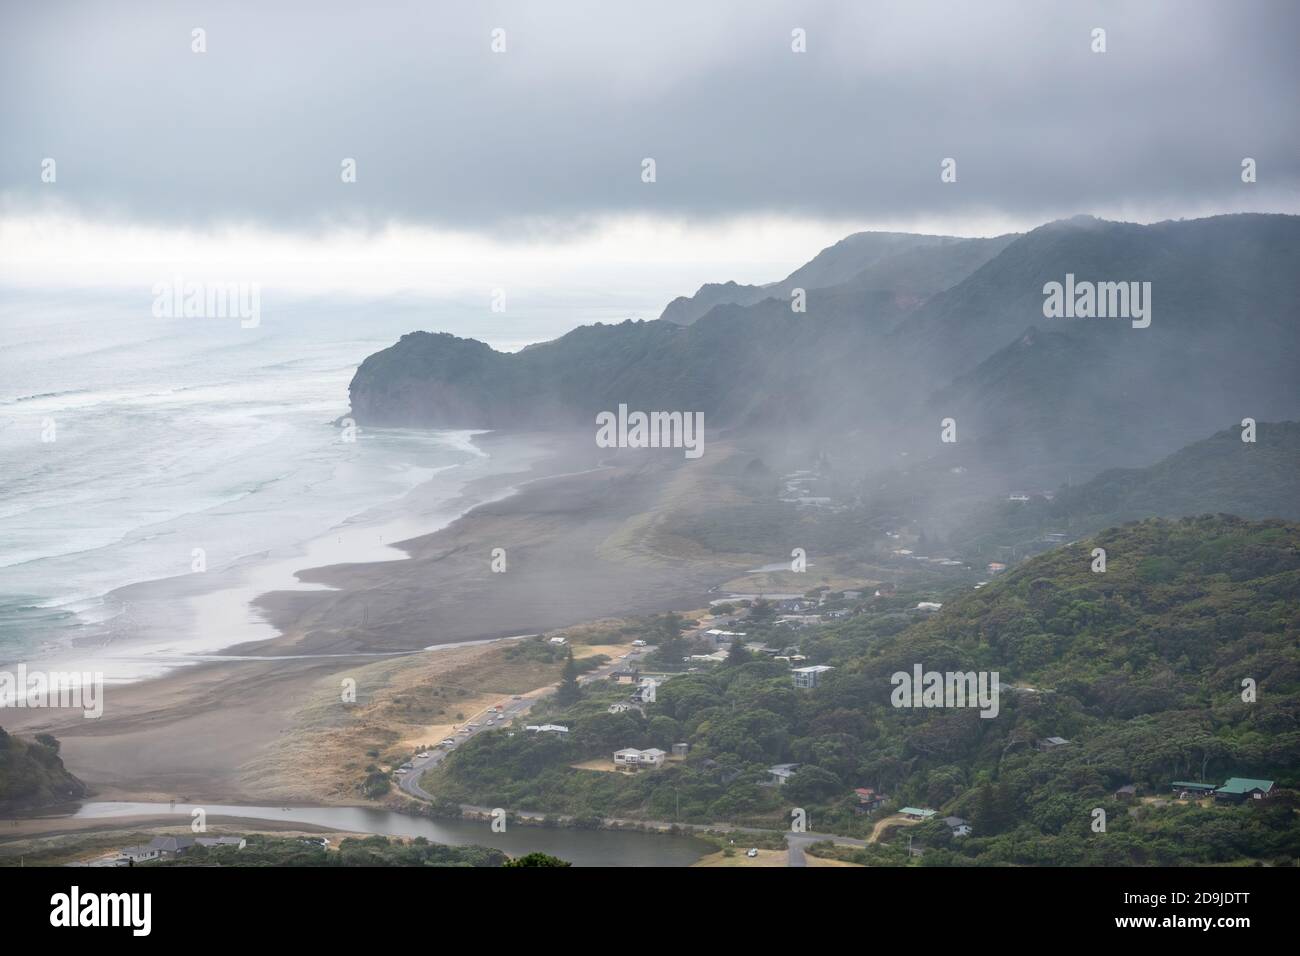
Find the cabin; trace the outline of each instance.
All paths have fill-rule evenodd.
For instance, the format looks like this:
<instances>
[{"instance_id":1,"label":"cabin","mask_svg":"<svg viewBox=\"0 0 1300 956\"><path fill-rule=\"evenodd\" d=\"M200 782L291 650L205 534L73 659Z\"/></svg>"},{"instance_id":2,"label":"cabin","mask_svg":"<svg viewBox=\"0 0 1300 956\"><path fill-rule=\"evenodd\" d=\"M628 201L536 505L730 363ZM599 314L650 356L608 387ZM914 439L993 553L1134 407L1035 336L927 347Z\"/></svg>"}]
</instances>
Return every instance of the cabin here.
<instances>
[{"instance_id":1,"label":"cabin","mask_svg":"<svg viewBox=\"0 0 1300 956\"><path fill-rule=\"evenodd\" d=\"M610 679L617 684L630 684L635 683L639 675L637 671L633 670L617 670L610 673Z\"/></svg>"},{"instance_id":2,"label":"cabin","mask_svg":"<svg viewBox=\"0 0 1300 956\"><path fill-rule=\"evenodd\" d=\"M1216 801L1235 803L1241 803L1251 799L1262 800L1270 797L1275 783L1270 780L1232 777L1228 779L1223 786L1214 791Z\"/></svg>"},{"instance_id":3,"label":"cabin","mask_svg":"<svg viewBox=\"0 0 1300 956\"><path fill-rule=\"evenodd\" d=\"M853 789L857 800L854 812L860 814L872 812L880 808L884 801L884 796L875 792L874 788L862 787Z\"/></svg>"},{"instance_id":4,"label":"cabin","mask_svg":"<svg viewBox=\"0 0 1300 956\"><path fill-rule=\"evenodd\" d=\"M673 758L674 757L684 757L688 754L690 747L689 743L674 743L671 748Z\"/></svg>"},{"instance_id":5,"label":"cabin","mask_svg":"<svg viewBox=\"0 0 1300 956\"><path fill-rule=\"evenodd\" d=\"M1137 785L1129 783L1119 788L1114 793L1114 798L1121 801L1130 802L1136 799L1137 795Z\"/></svg>"},{"instance_id":6,"label":"cabin","mask_svg":"<svg viewBox=\"0 0 1300 956\"><path fill-rule=\"evenodd\" d=\"M1069 740L1058 736L1053 736L1039 740L1036 745L1037 749L1042 752L1050 752L1064 746L1069 744Z\"/></svg>"},{"instance_id":7,"label":"cabin","mask_svg":"<svg viewBox=\"0 0 1300 956\"><path fill-rule=\"evenodd\" d=\"M899 812L911 820L921 821L930 819L936 815L936 811L932 809L909 807L902 807Z\"/></svg>"}]
</instances>

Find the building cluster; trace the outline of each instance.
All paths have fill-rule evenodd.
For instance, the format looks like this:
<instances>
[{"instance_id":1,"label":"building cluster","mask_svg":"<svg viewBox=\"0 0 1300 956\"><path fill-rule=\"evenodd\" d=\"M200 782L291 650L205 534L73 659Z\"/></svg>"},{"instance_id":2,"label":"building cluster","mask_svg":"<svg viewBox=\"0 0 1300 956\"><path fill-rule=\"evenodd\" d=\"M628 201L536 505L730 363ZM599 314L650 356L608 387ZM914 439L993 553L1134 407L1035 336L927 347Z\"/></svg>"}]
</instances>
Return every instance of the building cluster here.
<instances>
[{"instance_id":1,"label":"building cluster","mask_svg":"<svg viewBox=\"0 0 1300 956\"><path fill-rule=\"evenodd\" d=\"M180 857L198 846L209 847L232 845L242 849L246 846L246 839L238 837L207 837L162 836L156 837L146 844L125 847L120 851L116 860L117 865L129 865L163 859L172 859Z\"/></svg>"},{"instance_id":2,"label":"building cluster","mask_svg":"<svg viewBox=\"0 0 1300 956\"><path fill-rule=\"evenodd\" d=\"M1242 803L1248 800L1259 800L1268 799L1272 794L1275 785L1273 780L1231 777L1222 786L1203 782L1172 781L1171 788L1182 799L1195 799L1201 797L1213 796L1216 801L1231 803Z\"/></svg>"}]
</instances>

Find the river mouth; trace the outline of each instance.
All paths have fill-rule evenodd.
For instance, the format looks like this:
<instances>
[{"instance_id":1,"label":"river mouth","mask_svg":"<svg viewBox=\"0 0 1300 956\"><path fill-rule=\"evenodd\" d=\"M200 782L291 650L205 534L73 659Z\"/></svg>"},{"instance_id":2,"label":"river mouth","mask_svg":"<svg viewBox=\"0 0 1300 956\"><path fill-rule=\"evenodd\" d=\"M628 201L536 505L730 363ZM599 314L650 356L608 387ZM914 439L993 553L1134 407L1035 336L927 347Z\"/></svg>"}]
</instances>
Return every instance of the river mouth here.
<instances>
[{"instance_id":1,"label":"river mouth","mask_svg":"<svg viewBox=\"0 0 1300 956\"><path fill-rule=\"evenodd\" d=\"M489 821L447 820L418 817L378 808L360 807L282 807L202 804L201 808L208 818L218 817L308 824L337 830L407 838L422 836L435 843L460 846L474 844L498 848L514 858L534 851L550 854L578 866L613 867L678 867L691 865L713 849L707 843L689 836L610 830L592 830L513 825L502 833L493 833ZM188 822L199 805L140 802L86 802L71 816L79 820L127 817L176 817L178 822Z\"/></svg>"}]
</instances>

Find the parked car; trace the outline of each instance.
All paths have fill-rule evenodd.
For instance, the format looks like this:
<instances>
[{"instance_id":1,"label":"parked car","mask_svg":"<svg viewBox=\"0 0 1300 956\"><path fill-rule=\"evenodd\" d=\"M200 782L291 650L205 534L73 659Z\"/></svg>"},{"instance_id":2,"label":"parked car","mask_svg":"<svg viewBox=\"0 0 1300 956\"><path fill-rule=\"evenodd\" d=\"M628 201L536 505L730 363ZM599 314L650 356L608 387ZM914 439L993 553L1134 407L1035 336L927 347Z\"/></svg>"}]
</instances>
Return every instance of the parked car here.
<instances>
[{"instance_id":1,"label":"parked car","mask_svg":"<svg viewBox=\"0 0 1300 956\"><path fill-rule=\"evenodd\" d=\"M758 856L758 852L757 848L751 848L746 852L746 856L750 858L755 858Z\"/></svg>"}]
</instances>

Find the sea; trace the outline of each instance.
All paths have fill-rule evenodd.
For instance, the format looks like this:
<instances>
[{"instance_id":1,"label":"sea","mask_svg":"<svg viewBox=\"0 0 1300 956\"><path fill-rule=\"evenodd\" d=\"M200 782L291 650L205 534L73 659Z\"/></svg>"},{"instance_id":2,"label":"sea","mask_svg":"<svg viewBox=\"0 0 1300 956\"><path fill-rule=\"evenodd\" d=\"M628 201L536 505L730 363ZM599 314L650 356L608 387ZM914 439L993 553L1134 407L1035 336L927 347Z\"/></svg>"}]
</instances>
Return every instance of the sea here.
<instances>
[{"instance_id":1,"label":"sea","mask_svg":"<svg viewBox=\"0 0 1300 956\"><path fill-rule=\"evenodd\" d=\"M394 298L365 302L264 297L255 328L235 318L156 318L146 296L7 292L0 299L0 665L16 662L98 670L110 681L135 681L213 655L237 643L276 635L247 602L265 589L306 586L293 576L301 568L341 562L400 558L391 543L443 526L463 511L466 483L495 467L472 431L361 428L352 441L336 421L348 411L347 386L359 362L413 329L452 330L508 350L564 333L579 321L618 320L618 314L599 305L581 314L559 309L520 321L494 320L480 304ZM184 588L189 613L170 617L165 626L134 620L121 588L185 577L212 583ZM422 506L415 514L406 504L418 487Z\"/></svg>"}]
</instances>

